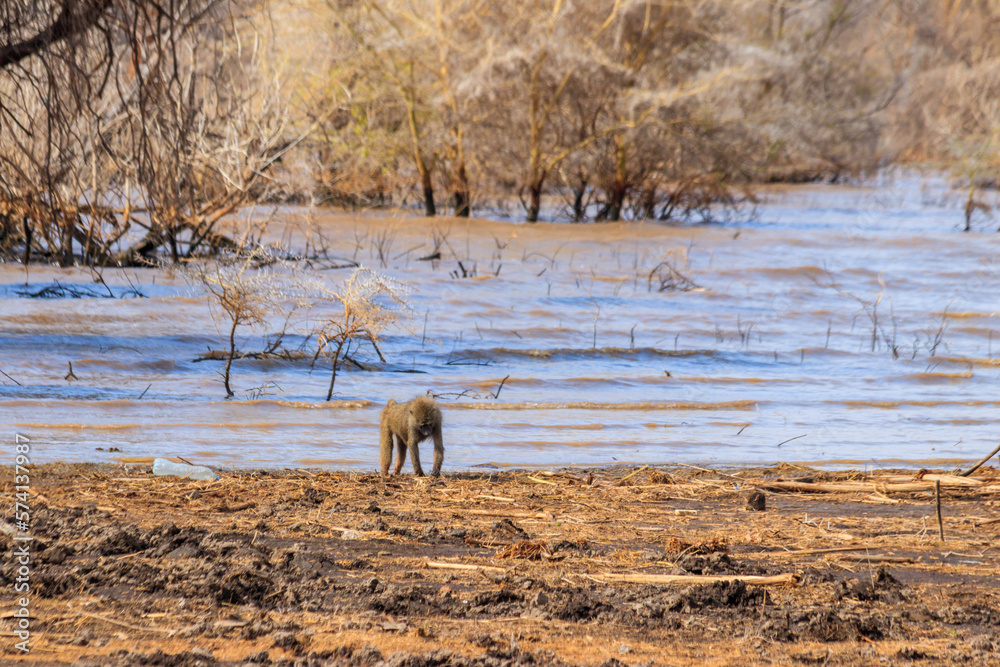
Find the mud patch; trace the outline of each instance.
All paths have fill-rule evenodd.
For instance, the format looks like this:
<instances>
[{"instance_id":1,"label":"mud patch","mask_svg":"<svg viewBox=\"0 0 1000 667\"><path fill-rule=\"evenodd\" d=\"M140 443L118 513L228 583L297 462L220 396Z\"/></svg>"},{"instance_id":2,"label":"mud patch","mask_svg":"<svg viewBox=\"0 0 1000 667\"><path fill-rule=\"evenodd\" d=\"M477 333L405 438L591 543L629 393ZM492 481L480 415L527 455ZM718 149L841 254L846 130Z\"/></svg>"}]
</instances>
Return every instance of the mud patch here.
<instances>
[{"instance_id":1,"label":"mud patch","mask_svg":"<svg viewBox=\"0 0 1000 667\"><path fill-rule=\"evenodd\" d=\"M882 566L869 578L841 580L835 587L833 598L835 603L845 599L850 599L867 602L899 603L905 601L904 587Z\"/></svg>"},{"instance_id":2,"label":"mud patch","mask_svg":"<svg viewBox=\"0 0 1000 667\"><path fill-rule=\"evenodd\" d=\"M691 587L681 593L668 597L667 608L672 611L687 613L708 608L727 608L736 609L750 607L757 607L769 603L768 593L761 587L748 587L744 582L737 580L731 580L704 586Z\"/></svg>"},{"instance_id":3,"label":"mud patch","mask_svg":"<svg viewBox=\"0 0 1000 667\"><path fill-rule=\"evenodd\" d=\"M752 514L733 504L730 477L709 485L685 483L684 471L671 472L670 494L683 493L685 512L675 513L662 484L582 485L569 476L540 488L517 474L495 473L488 483L475 476L448 476L431 488L419 480L329 473L233 476L210 484L167 483L153 477L87 468L86 478L55 467L40 474L31 580L41 650L30 657L52 664L139 665L453 665L644 664L668 654L673 665L703 665L706 641L727 665L784 661L858 667L879 663L991 664L1000 617L1000 589L995 576L1000 560L965 518L982 516L983 496L949 497L949 549L964 556L944 562L938 544L913 533L926 515L925 503L903 499L889 507L806 497L777 498L770 512ZM874 555L905 555L915 562L871 571L844 550L843 539L788 515L783 506L831 517L837 530L857 536ZM798 585L762 586L731 579L702 584L608 583L601 575L628 574L635 581L662 581L662 574L692 577L797 574ZM13 587L13 569L0 567L0 586Z\"/></svg>"},{"instance_id":4,"label":"mud patch","mask_svg":"<svg viewBox=\"0 0 1000 667\"><path fill-rule=\"evenodd\" d=\"M886 639L902 639L906 636L899 614L888 615L870 612L856 612L827 609L816 609L808 611L782 614L771 613L769 618L757 627L757 633L764 638L780 642L796 642L809 639L823 642L838 642L863 640L874 641Z\"/></svg>"}]
</instances>

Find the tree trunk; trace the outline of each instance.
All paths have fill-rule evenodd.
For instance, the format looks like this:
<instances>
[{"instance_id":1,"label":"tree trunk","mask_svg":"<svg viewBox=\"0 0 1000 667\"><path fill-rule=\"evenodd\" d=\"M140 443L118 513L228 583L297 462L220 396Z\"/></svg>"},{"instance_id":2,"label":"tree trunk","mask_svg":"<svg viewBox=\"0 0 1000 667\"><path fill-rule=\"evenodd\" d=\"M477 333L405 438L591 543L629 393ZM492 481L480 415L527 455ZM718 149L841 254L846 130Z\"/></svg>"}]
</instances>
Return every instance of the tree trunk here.
<instances>
[{"instance_id":1,"label":"tree trunk","mask_svg":"<svg viewBox=\"0 0 1000 667\"><path fill-rule=\"evenodd\" d=\"M538 221L540 210L540 202L542 182L536 182L529 185L529 204L527 218L527 222L533 223Z\"/></svg>"},{"instance_id":2,"label":"tree trunk","mask_svg":"<svg viewBox=\"0 0 1000 667\"><path fill-rule=\"evenodd\" d=\"M171 254L172 264L175 265L179 264L179 255L176 236L177 230L175 226L171 226L167 234Z\"/></svg>"},{"instance_id":3,"label":"tree trunk","mask_svg":"<svg viewBox=\"0 0 1000 667\"><path fill-rule=\"evenodd\" d=\"M425 211L425 215L433 218L436 214L436 208L434 200L434 193L433 184L430 172L426 168L420 169L423 190Z\"/></svg>"},{"instance_id":4,"label":"tree trunk","mask_svg":"<svg viewBox=\"0 0 1000 667\"><path fill-rule=\"evenodd\" d=\"M607 219L614 222L620 221L625 198L628 190L627 183L627 166L626 143L623 137L617 137L615 143L616 147L615 180L609 192L608 212Z\"/></svg>"},{"instance_id":5,"label":"tree trunk","mask_svg":"<svg viewBox=\"0 0 1000 667\"><path fill-rule=\"evenodd\" d=\"M417 166L417 171L420 175L420 184L424 189L424 214L431 218L437 215L437 208L434 204L434 182L432 172L433 166L429 168L423 154L420 149L420 130L417 124L417 113L412 99L406 98L407 117L410 122L410 137L413 142L413 160Z\"/></svg>"},{"instance_id":6,"label":"tree trunk","mask_svg":"<svg viewBox=\"0 0 1000 667\"><path fill-rule=\"evenodd\" d=\"M586 179L581 177L578 186L573 191L574 194L573 209L574 222L582 222L585 218L586 212L584 204L584 198L586 193L587 183Z\"/></svg>"},{"instance_id":7,"label":"tree trunk","mask_svg":"<svg viewBox=\"0 0 1000 667\"><path fill-rule=\"evenodd\" d=\"M73 228L75 221L67 217L63 216L62 221L62 234L60 259L59 260L59 266L64 267L70 267L73 263L73 247L74 243Z\"/></svg>"},{"instance_id":8,"label":"tree trunk","mask_svg":"<svg viewBox=\"0 0 1000 667\"><path fill-rule=\"evenodd\" d=\"M650 182L644 190L642 194L642 198L641 215L642 219L651 219L655 217L656 197L657 189L655 184Z\"/></svg>"},{"instance_id":9,"label":"tree trunk","mask_svg":"<svg viewBox=\"0 0 1000 667\"><path fill-rule=\"evenodd\" d=\"M965 209L965 226L963 231L967 232L971 231L971 220L975 207L974 197L975 187L974 179L970 178L970 187Z\"/></svg>"},{"instance_id":10,"label":"tree trunk","mask_svg":"<svg viewBox=\"0 0 1000 667\"><path fill-rule=\"evenodd\" d=\"M546 174L542 164L542 148L541 144L544 115L541 106L540 78L542 66L547 57L547 52L544 50L532 68L529 80L529 146L528 165L529 187L529 202L527 222L533 223L538 221L540 210L540 203L541 191Z\"/></svg>"},{"instance_id":11,"label":"tree trunk","mask_svg":"<svg viewBox=\"0 0 1000 667\"><path fill-rule=\"evenodd\" d=\"M230 372L231 366L235 353L235 332L237 325L237 320L233 319L232 325L229 336L229 341L230 345L224 375L224 384L227 394L227 398L233 397L234 393L231 388L230 383Z\"/></svg>"},{"instance_id":12,"label":"tree trunk","mask_svg":"<svg viewBox=\"0 0 1000 667\"><path fill-rule=\"evenodd\" d=\"M454 201L455 217L470 217L471 210L469 201L470 199L470 195L468 191L459 189L454 194Z\"/></svg>"},{"instance_id":13,"label":"tree trunk","mask_svg":"<svg viewBox=\"0 0 1000 667\"><path fill-rule=\"evenodd\" d=\"M454 215L457 217L470 217L470 195L467 175L464 160L461 160L456 171L456 184L454 194Z\"/></svg>"},{"instance_id":14,"label":"tree trunk","mask_svg":"<svg viewBox=\"0 0 1000 667\"><path fill-rule=\"evenodd\" d=\"M331 381L329 385L328 392L326 399L327 402L331 401L337 372L337 368L339 359L346 337L340 337L333 359L331 377Z\"/></svg>"},{"instance_id":15,"label":"tree trunk","mask_svg":"<svg viewBox=\"0 0 1000 667\"><path fill-rule=\"evenodd\" d=\"M25 215L22 220L24 235L24 239L25 247L24 245L23 265L27 266L29 264L31 257L31 247L33 239L32 229L29 223L29 218Z\"/></svg>"},{"instance_id":16,"label":"tree trunk","mask_svg":"<svg viewBox=\"0 0 1000 667\"><path fill-rule=\"evenodd\" d=\"M620 221L626 190L623 184L615 182L609 193L609 200L607 206L607 220L614 222Z\"/></svg>"}]
</instances>

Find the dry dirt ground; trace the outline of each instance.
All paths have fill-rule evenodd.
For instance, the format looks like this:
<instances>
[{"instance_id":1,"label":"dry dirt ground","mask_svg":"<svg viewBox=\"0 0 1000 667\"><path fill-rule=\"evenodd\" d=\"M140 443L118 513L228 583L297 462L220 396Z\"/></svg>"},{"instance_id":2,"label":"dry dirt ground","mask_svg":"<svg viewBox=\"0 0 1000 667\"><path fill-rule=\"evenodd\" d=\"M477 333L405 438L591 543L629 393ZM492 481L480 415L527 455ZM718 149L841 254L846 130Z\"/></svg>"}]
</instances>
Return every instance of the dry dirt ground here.
<instances>
[{"instance_id":1,"label":"dry dirt ground","mask_svg":"<svg viewBox=\"0 0 1000 667\"><path fill-rule=\"evenodd\" d=\"M986 467L969 479L911 471L821 472L793 466L740 470L678 468L464 473L435 480L307 470L231 472L215 483L152 476L149 467L50 464L31 468L30 653L18 651L14 601L4 609L2 664L149 665L747 665L1000 664L1000 474ZM14 526L4 523L3 599L15 599ZM940 482L945 542L940 541L933 480ZM746 497L757 488L765 495L765 511L749 510ZM4 497L15 498L13 476L3 481Z\"/></svg>"}]
</instances>

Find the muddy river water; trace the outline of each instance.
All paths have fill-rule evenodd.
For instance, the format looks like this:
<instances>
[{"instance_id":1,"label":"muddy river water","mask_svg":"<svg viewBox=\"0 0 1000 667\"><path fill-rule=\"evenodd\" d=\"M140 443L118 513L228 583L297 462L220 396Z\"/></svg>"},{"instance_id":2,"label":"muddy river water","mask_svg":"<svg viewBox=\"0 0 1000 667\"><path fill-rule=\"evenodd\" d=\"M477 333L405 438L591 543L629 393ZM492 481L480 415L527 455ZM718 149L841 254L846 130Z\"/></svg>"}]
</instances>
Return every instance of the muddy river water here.
<instances>
[{"instance_id":1,"label":"muddy river water","mask_svg":"<svg viewBox=\"0 0 1000 667\"><path fill-rule=\"evenodd\" d=\"M332 402L325 402L330 363L305 359L237 360L233 367L234 399L225 400L220 361L196 359L227 342L205 295L179 273L166 269L104 270L102 286L87 270L0 265L0 414L11 443L16 431L31 439L35 460L110 461L177 455L212 466L376 468L379 410L389 398L404 399L430 391L440 397L445 418L446 471L490 464L502 467L629 463L750 464L786 461L843 467L960 465L990 452L1000 435L1000 239L995 222L963 234L960 203L941 183L910 177L859 187L809 186L768 193L754 211L718 224L671 226L652 223L573 225L356 215L294 208L256 212L268 221L267 232L301 254L325 248L328 257L296 264L335 286L352 270L335 266L353 258L409 285L410 314L404 326L387 331L381 343L385 364L366 346L339 373ZM300 313L289 321L284 346L312 350L308 332L322 312ZM241 351L260 351L283 318L261 329L236 332ZM438 237L441 260L422 261Z\"/></svg>"}]
</instances>

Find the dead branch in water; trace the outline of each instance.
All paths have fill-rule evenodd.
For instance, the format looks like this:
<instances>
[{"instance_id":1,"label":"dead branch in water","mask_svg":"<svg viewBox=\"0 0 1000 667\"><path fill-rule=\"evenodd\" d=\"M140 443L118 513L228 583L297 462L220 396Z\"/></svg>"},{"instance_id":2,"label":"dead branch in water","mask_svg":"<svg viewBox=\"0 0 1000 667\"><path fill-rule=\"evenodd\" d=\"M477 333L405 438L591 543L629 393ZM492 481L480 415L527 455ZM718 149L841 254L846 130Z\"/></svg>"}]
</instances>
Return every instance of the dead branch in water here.
<instances>
[{"instance_id":1,"label":"dead branch in water","mask_svg":"<svg viewBox=\"0 0 1000 667\"><path fill-rule=\"evenodd\" d=\"M686 249L673 248L667 254L667 258L661 261L648 272L647 279L648 292L653 290L655 280L657 292L678 291L692 291L699 287L691 278L680 271L676 265L678 261L682 261L686 266L688 262Z\"/></svg>"}]
</instances>

